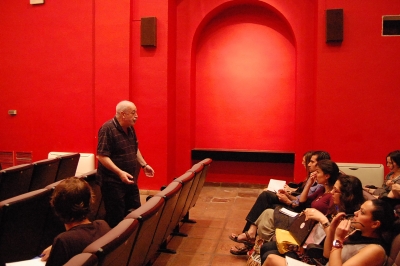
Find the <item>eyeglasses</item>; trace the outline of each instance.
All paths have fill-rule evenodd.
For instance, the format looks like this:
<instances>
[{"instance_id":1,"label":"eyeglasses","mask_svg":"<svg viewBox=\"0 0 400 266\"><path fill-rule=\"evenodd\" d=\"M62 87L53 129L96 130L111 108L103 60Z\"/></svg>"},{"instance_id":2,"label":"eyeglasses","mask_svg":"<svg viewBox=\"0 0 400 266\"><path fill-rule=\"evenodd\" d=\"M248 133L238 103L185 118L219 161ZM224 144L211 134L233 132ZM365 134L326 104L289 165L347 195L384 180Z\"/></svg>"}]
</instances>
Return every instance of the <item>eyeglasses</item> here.
<instances>
[{"instance_id":1,"label":"eyeglasses","mask_svg":"<svg viewBox=\"0 0 400 266\"><path fill-rule=\"evenodd\" d=\"M130 114L132 115L136 115L137 113L136 109L135 111L134 109L133 111L129 113L123 111L121 112L127 115Z\"/></svg>"},{"instance_id":2,"label":"eyeglasses","mask_svg":"<svg viewBox=\"0 0 400 266\"><path fill-rule=\"evenodd\" d=\"M340 190L335 187L333 187L333 189L331 191L332 194L340 194L341 193Z\"/></svg>"}]
</instances>

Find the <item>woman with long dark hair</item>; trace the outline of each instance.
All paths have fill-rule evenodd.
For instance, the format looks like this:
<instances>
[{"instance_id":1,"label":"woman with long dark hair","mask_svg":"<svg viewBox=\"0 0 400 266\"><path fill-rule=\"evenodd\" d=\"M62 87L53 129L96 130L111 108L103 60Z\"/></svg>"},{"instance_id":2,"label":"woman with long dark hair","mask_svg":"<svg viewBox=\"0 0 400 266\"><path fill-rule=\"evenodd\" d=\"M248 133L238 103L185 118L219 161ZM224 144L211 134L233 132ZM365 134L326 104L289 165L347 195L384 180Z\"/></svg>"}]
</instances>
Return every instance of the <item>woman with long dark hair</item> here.
<instances>
[{"instance_id":1,"label":"woman with long dark hair","mask_svg":"<svg viewBox=\"0 0 400 266\"><path fill-rule=\"evenodd\" d=\"M324 246L324 256L330 259L328 265L332 266L341 265L357 265L380 266L385 265L387 258L386 253L388 249L390 241L383 236L392 229L395 218L393 210L389 204L379 199L365 201L359 210L355 212L353 219L345 219L346 215L344 212L341 212L333 218L332 222L325 228L326 238ZM274 255L270 255L263 265L267 265L286 266L286 260L280 256Z\"/></svg>"}]
</instances>

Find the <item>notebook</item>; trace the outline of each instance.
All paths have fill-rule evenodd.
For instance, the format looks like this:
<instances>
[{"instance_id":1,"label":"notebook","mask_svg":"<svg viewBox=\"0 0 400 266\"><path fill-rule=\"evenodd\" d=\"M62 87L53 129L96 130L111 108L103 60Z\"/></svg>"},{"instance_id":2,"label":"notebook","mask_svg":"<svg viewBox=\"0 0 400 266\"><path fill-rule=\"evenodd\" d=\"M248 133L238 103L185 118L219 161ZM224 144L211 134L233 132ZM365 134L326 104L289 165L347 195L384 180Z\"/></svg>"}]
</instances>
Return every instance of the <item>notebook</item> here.
<instances>
[{"instance_id":1,"label":"notebook","mask_svg":"<svg viewBox=\"0 0 400 266\"><path fill-rule=\"evenodd\" d=\"M286 250L286 246L295 245L300 248L304 243L315 225L316 221L310 219L310 220L305 221L306 215L301 212L295 219L289 227L288 230L285 230L277 228L276 231L276 238L279 250L279 245L282 246L280 251L282 255L285 248Z\"/></svg>"},{"instance_id":2,"label":"notebook","mask_svg":"<svg viewBox=\"0 0 400 266\"><path fill-rule=\"evenodd\" d=\"M310 219L306 221L305 222L306 215L302 213L300 213L298 217L293 221L288 230L299 245L300 246L302 246L316 223L316 221Z\"/></svg>"}]
</instances>

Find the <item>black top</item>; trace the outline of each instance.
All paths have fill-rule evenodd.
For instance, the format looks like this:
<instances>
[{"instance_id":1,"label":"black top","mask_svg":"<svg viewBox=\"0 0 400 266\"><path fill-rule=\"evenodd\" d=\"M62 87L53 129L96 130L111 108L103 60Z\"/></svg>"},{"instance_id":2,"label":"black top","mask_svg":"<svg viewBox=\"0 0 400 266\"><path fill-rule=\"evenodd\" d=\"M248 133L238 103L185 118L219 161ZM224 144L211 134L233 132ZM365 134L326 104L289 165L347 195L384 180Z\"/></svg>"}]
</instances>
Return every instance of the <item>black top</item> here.
<instances>
[{"instance_id":1,"label":"black top","mask_svg":"<svg viewBox=\"0 0 400 266\"><path fill-rule=\"evenodd\" d=\"M80 253L90 244L108 232L110 228L106 222L102 220L97 220L92 223L79 225L74 227L69 230L58 235L54 240L50 254L50 255L47 261L46 266L58 266L63 265L74 256Z\"/></svg>"}]
</instances>

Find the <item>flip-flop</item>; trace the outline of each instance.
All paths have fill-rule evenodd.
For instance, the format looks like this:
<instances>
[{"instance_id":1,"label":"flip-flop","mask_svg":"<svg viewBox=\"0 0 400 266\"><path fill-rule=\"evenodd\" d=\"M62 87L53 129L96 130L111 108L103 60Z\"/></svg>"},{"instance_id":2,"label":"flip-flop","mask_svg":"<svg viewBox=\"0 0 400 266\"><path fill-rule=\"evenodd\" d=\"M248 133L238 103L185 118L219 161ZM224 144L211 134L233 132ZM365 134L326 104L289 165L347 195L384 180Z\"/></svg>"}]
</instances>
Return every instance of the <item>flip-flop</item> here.
<instances>
[{"instance_id":1,"label":"flip-flop","mask_svg":"<svg viewBox=\"0 0 400 266\"><path fill-rule=\"evenodd\" d=\"M229 238L233 241L238 243L242 243L249 246L254 246L255 242L255 240L256 238L249 237L251 236L248 233L248 231L245 231L246 239L244 240L239 240L238 237L240 235L230 235Z\"/></svg>"},{"instance_id":2,"label":"flip-flop","mask_svg":"<svg viewBox=\"0 0 400 266\"><path fill-rule=\"evenodd\" d=\"M248 251L252 248L250 248L247 246L241 247L235 246L230 249L230 253L234 255L247 255ZM236 249L233 249L234 248Z\"/></svg>"}]
</instances>

